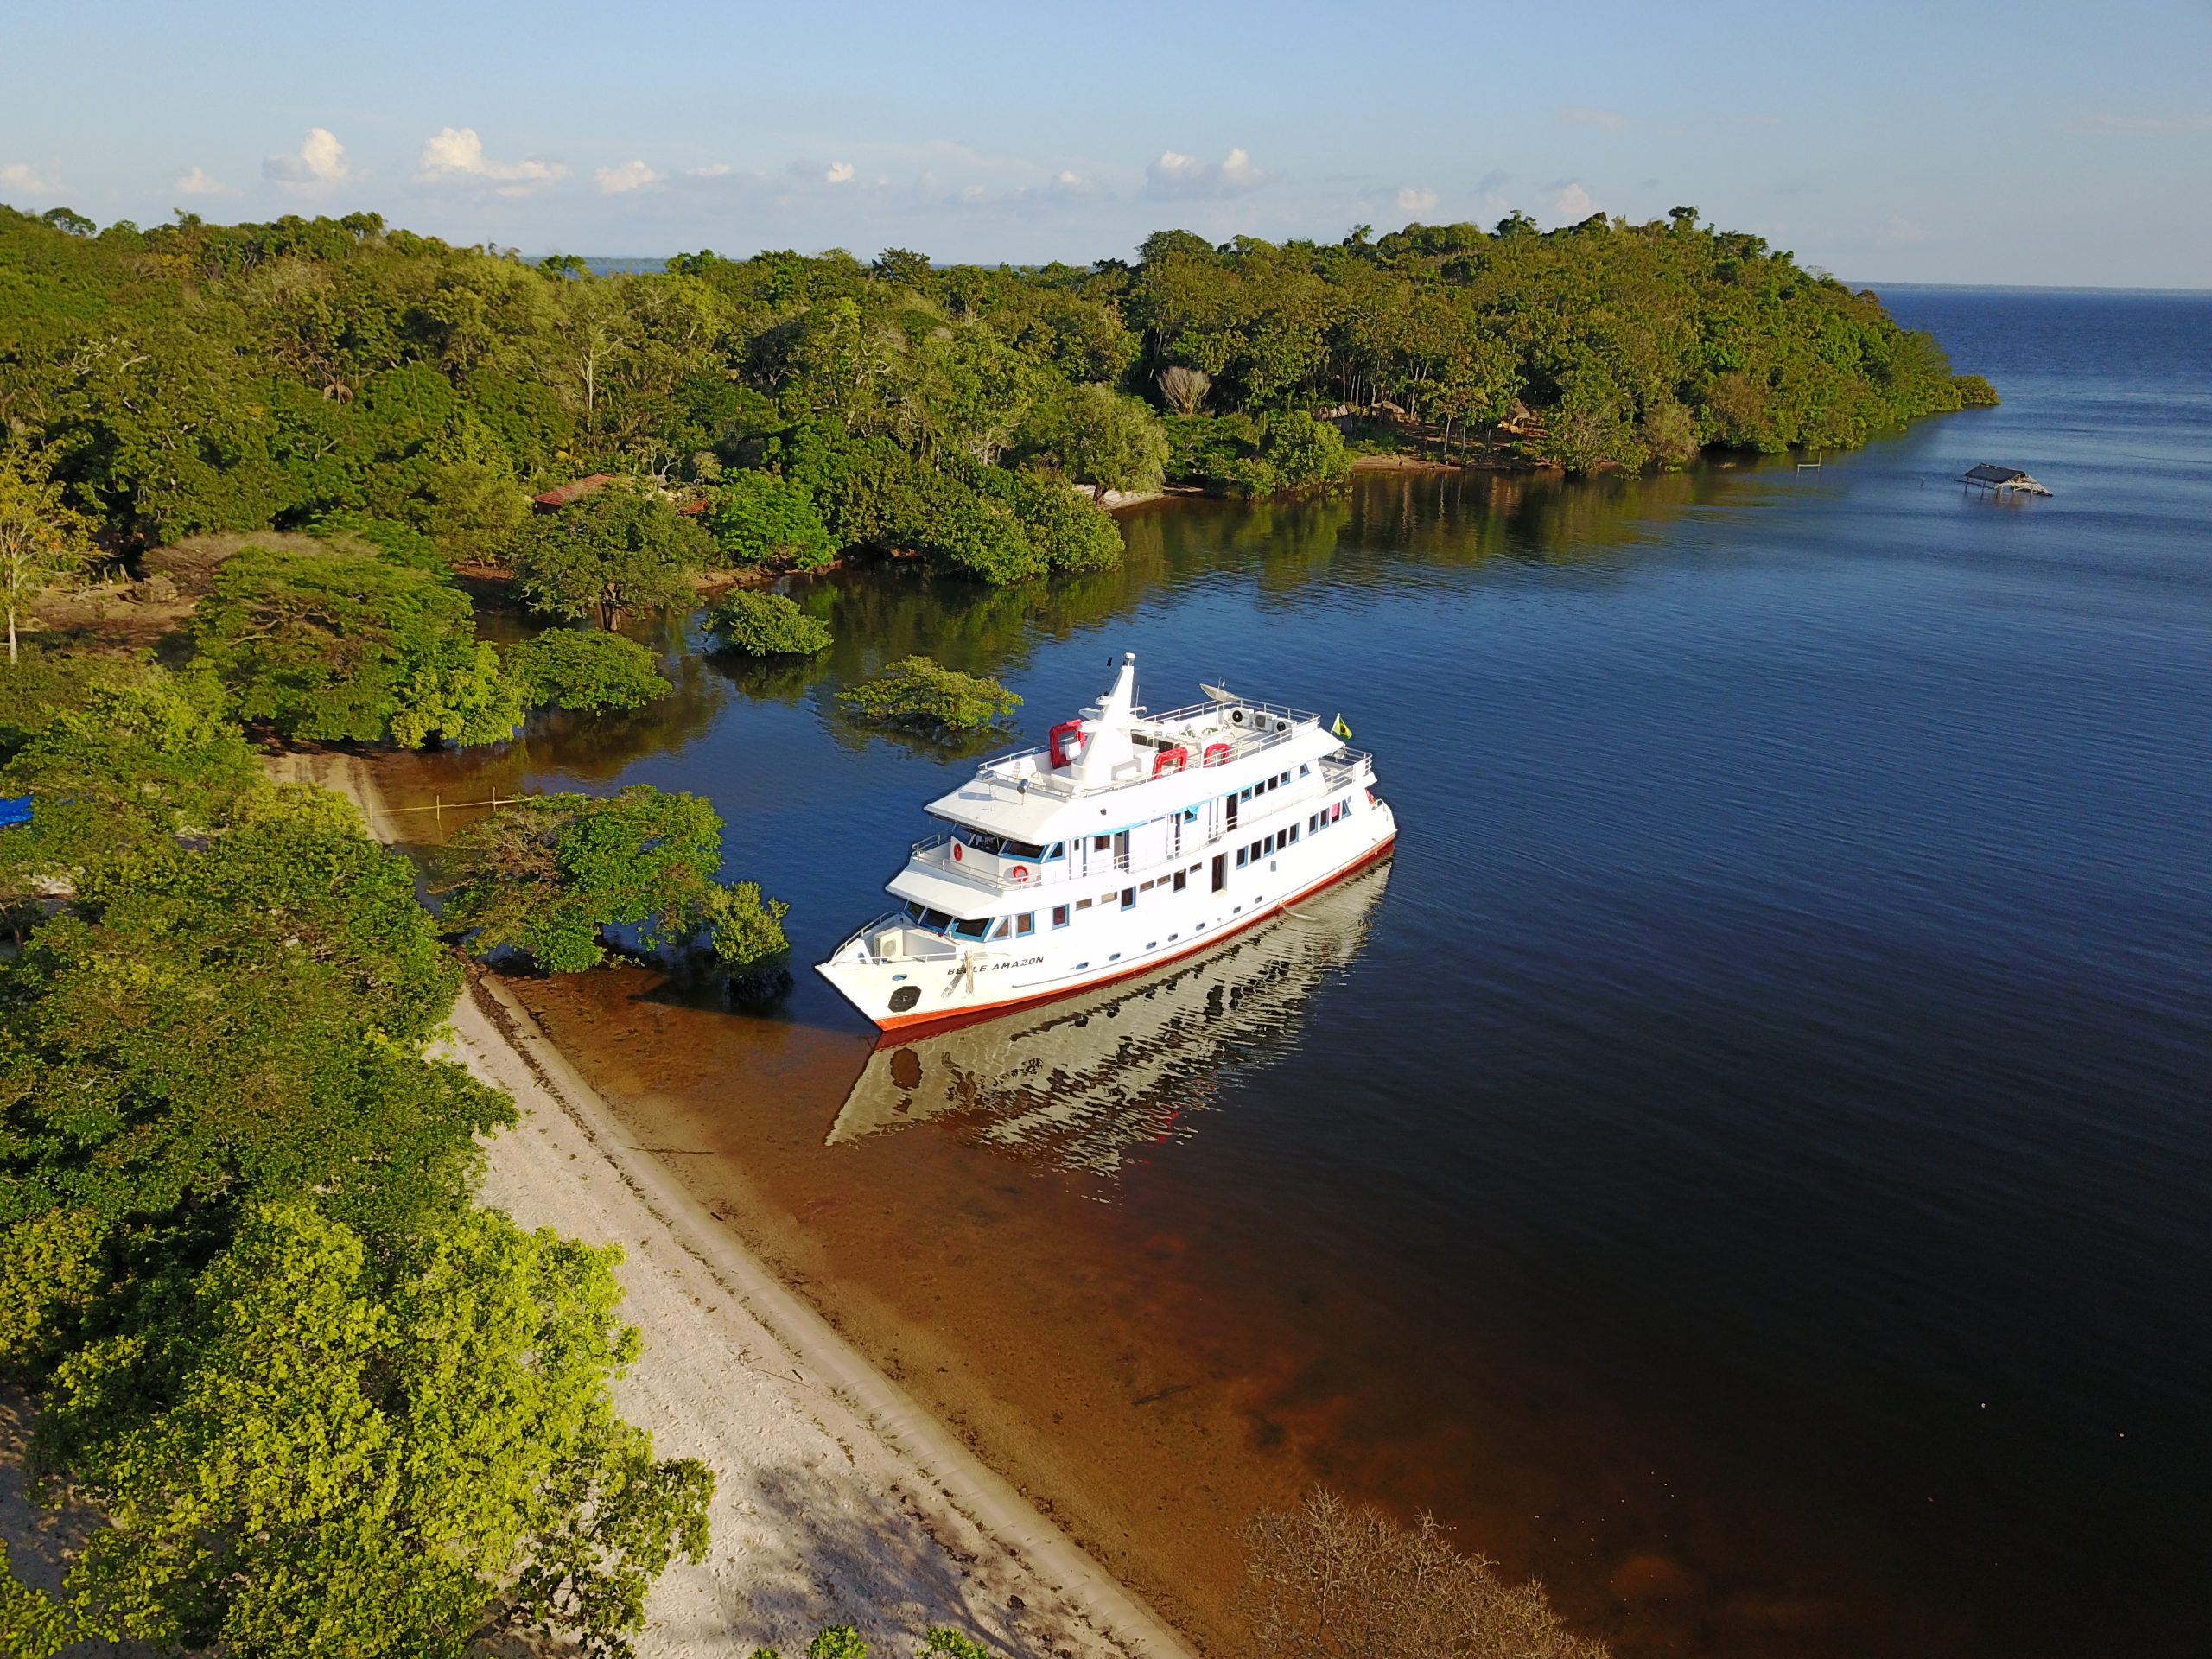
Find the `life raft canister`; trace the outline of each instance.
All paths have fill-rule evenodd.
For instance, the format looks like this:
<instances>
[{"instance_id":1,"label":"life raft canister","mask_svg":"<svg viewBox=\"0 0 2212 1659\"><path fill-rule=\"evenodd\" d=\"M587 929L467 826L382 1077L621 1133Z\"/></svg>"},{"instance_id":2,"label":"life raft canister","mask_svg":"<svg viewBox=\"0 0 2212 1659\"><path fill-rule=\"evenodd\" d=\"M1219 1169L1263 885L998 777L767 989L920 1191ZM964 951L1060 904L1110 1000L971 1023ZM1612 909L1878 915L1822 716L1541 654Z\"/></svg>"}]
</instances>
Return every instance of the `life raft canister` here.
<instances>
[{"instance_id":1,"label":"life raft canister","mask_svg":"<svg viewBox=\"0 0 2212 1659\"><path fill-rule=\"evenodd\" d=\"M1171 768L1179 772L1189 765L1189 752L1187 747L1177 746L1158 751L1152 775L1156 778Z\"/></svg>"},{"instance_id":2,"label":"life raft canister","mask_svg":"<svg viewBox=\"0 0 2212 1659\"><path fill-rule=\"evenodd\" d=\"M1204 751L1203 762L1204 766L1211 766L1224 764L1230 759L1231 752L1230 745L1225 742L1215 742L1207 746Z\"/></svg>"},{"instance_id":3,"label":"life raft canister","mask_svg":"<svg viewBox=\"0 0 2212 1659\"><path fill-rule=\"evenodd\" d=\"M1078 756L1087 743L1087 736L1083 731L1083 721L1079 717L1058 723L1051 728L1049 735L1049 751L1052 766L1056 768L1065 766ZM1075 741L1073 749L1067 746L1071 737Z\"/></svg>"}]
</instances>

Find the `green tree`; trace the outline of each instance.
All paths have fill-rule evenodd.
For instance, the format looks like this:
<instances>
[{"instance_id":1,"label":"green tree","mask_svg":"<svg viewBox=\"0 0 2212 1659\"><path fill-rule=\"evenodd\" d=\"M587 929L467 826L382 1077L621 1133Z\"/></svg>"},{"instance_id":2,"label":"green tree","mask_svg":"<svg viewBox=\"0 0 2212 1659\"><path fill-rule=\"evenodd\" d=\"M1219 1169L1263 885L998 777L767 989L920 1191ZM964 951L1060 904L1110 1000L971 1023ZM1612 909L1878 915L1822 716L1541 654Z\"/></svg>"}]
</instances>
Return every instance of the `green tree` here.
<instances>
[{"instance_id":1,"label":"green tree","mask_svg":"<svg viewBox=\"0 0 2212 1659\"><path fill-rule=\"evenodd\" d=\"M838 545L817 510L811 493L804 485L760 471L743 471L725 477L706 515L706 526L728 563L798 569L817 569L835 558Z\"/></svg>"},{"instance_id":2,"label":"green tree","mask_svg":"<svg viewBox=\"0 0 2212 1659\"><path fill-rule=\"evenodd\" d=\"M18 661L17 634L19 621L28 620L30 605L60 575L83 568L93 556L86 518L66 505L61 487L52 480L46 463L20 438L0 448L0 600L6 607L9 659L11 667Z\"/></svg>"},{"instance_id":3,"label":"green tree","mask_svg":"<svg viewBox=\"0 0 2212 1659\"><path fill-rule=\"evenodd\" d=\"M726 938L745 965L783 947L780 922L788 907L751 893L774 931L759 927L742 898L715 880L721 856L721 821L700 797L635 785L607 799L568 793L535 797L498 810L455 838L441 889L449 896L442 919L480 951L511 950L524 953L546 972L582 972L603 962L612 930L629 926L647 950ZM745 955L772 936L772 950Z\"/></svg>"},{"instance_id":4,"label":"green tree","mask_svg":"<svg viewBox=\"0 0 2212 1659\"><path fill-rule=\"evenodd\" d=\"M510 734L521 718L518 696L499 680L496 655L474 639L473 611L466 596L428 573L378 559L339 554L283 553L248 546L223 565L192 624L201 658L222 678L240 719L267 721L288 737L372 742L391 739L411 747L435 735L460 744L495 741Z\"/></svg>"},{"instance_id":5,"label":"green tree","mask_svg":"<svg viewBox=\"0 0 2212 1659\"><path fill-rule=\"evenodd\" d=\"M512 556L518 590L533 610L568 619L594 615L609 632L630 611L683 604L692 596L690 574L711 562L712 544L704 530L653 493L618 484L602 488L561 510L533 518L515 538Z\"/></svg>"},{"instance_id":6,"label":"green tree","mask_svg":"<svg viewBox=\"0 0 2212 1659\"><path fill-rule=\"evenodd\" d=\"M899 727L928 734L966 734L1003 721L1024 700L995 679L973 676L941 665L927 657L911 656L887 664L880 675L839 690L838 698L853 718L866 723Z\"/></svg>"},{"instance_id":7,"label":"green tree","mask_svg":"<svg viewBox=\"0 0 2212 1659\"><path fill-rule=\"evenodd\" d=\"M827 625L806 613L788 596L735 588L724 594L708 608L707 627L719 647L752 657L811 655L827 648L832 641Z\"/></svg>"},{"instance_id":8,"label":"green tree","mask_svg":"<svg viewBox=\"0 0 2212 1659\"><path fill-rule=\"evenodd\" d=\"M39 665L48 706L39 715L19 714L15 718L30 728L0 771L0 789L37 798L33 822L0 836L0 899L18 905L52 882L87 895L129 879L173 855L179 836L208 834L227 824L262 774L255 755L224 714L222 689L207 673L171 674L149 662L79 656ZM10 674L31 672L29 661Z\"/></svg>"},{"instance_id":9,"label":"green tree","mask_svg":"<svg viewBox=\"0 0 2212 1659\"><path fill-rule=\"evenodd\" d=\"M654 1459L650 1438L614 1414L607 1385L637 1357L637 1333L616 1321L615 1252L523 1232L500 1214L476 1211L441 1234L421 1261L382 1275L354 1230L298 1203L256 1206L231 1244L141 1332L95 1339L60 1364L38 1431L41 1461L68 1475L107 1517L69 1570L57 1633L253 1656L461 1656L488 1631L535 1628L594 1655L628 1655L651 1580L677 1555L702 1556L713 1475L700 1463Z\"/></svg>"},{"instance_id":10,"label":"green tree","mask_svg":"<svg viewBox=\"0 0 2212 1659\"><path fill-rule=\"evenodd\" d=\"M652 652L619 634L556 627L508 649L503 659L506 671L520 688L525 705L591 714L640 708L672 690Z\"/></svg>"},{"instance_id":11,"label":"green tree","mask_svg":"<svg viewBox=\"0 0 2212 1659\"><path fill-rule=\"evenodd\" d=\"M1261 457L1271 467L1281 486L1293 488L1344 479L1349 469L1349 460L1342 435L1332 423L1319 420L1307 411L1295 410L1269 417L1260 447Z\"/></svg>"},{"instance_id":12,"label":"green tree","mask_svg":"<svg viewBox=\"0 0 2212 1659\"><path fill-rule=\"evenodd\" d=\"M1052 442L1052 453L1071 480L1090 486L1100 501L1107 490L1135 494L1159 489L1163 480L1169 442L1159 418L1144 401L1116 392L1105 385L1086 385L1075 387L1063 401L1055 421Z\"/></svg>"}]
</instances>

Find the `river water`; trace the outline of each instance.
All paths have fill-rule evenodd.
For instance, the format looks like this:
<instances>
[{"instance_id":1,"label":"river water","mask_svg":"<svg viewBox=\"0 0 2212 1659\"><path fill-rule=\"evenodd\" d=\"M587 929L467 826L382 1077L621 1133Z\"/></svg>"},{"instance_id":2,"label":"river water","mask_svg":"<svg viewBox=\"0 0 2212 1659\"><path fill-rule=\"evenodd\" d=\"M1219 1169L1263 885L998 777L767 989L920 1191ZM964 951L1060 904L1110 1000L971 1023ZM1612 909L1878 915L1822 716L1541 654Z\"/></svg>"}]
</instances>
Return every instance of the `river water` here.
<instances>
[{"instance_id":1,"label":"river water","mask_svg":"<svg viewBox=\"0 0 2212 1659\"><path fill-rule=\"evenodd\" d=\"M1342 497L1283 505L1166 503L1128 516L1128 567L1035 594L990 594L889 572L839 577L807 593L839 644L801 669L736 668L677 649L678 696L628 721L543 721L505 753L393 761L385 781L406 803L642 780L709 795L729 823L730 868L790 899L798 957L813 961L864 917L959 761L847 728L830 691L885 658L918 649L1014 684L1031 738L1103 689L1109 656L1132 648L1154 705L1187 702L1202 677L1349 721L1402 826L1393 863L1224 957L1061 1020L888 1053L810 972L775 1008L734 1011L632 969L520 988L640 1135L855 1338L1117 1569L1219 1651L1236 1644L1237 1528L1317 1478L1405 1516L1425 1508L1626 1654L2069 1656L2202 1652L2198 1597L2212 1522L2212 298L1902 289L1885 297L2006 396L1803 471L1786 462L1581 484L1483 476L1365 476ZM1980 460L2026 467L2055 497L1984 500L1949 480Z\"/></svg>"}]
</instances>

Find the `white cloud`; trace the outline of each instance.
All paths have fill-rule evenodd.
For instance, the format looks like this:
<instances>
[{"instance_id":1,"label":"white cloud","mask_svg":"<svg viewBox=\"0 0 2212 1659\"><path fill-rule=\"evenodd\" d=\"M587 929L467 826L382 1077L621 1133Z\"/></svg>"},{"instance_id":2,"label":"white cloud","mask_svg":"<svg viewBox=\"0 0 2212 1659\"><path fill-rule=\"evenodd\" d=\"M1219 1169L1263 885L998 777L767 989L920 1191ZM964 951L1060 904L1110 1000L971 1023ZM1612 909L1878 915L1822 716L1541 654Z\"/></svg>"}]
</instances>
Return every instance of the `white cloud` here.
<instances>
[{"instance_id":1,"label":"white cloud","mask_svg":"<svg viewBox=\"0 0 2212 1659\"><path fill-rule=\"evenodd\" d=\"M1605 108L1585 106L1567 106L1560 111L1560 118L1568 124L1604 131L1618 131L1624 130L1628 123L1622 112Z\"/></svg>"},{"instance_id":2,"label":"white cloud","mask_svg":"<svg viewBox=\"0 0 2212 1659\"><path fill-rule=\"evenodd\" d=\"M198 164L173 175L171 181L173 188L183 195L207 195L232 194L230 187L213 176Z\"/></svg>"},{"instance_id":3,"label":"white cloud","mask_svg":"<svg viewBox=\"0 0 2212 1659\"><path fill-rule=\"evenodd\" d=\"M2082 124L2097 130L2159 135L2212 132L2212 114L2194 113L2162 117L2134 117L2098 112L2087 117Z\"/></svg>"},{"instance_id":4,"label":"white cloud","mask_svg":"<svg viewBox=\"0 0 2212 1659\"><path fill-rule=\"evenodd\" d=\"M1104 194L1104 188L1096 181L1072 170L1064 168L1058 171L1047 188L1052 194L1071 197L1090 197Z\"/></svg>"},{"instance_id":5,"label":"white cloud","mask_svg":"<svg viewBox=\"0 0 2212 1659\"><path fill-rule=\"evenodd\" d=\"M702 179L722 177L731 173L733 169L728 162L714 162L687 170L685 176Z\"/></svg>"},{"instance_id":6,"label":"white cloud","mask_svg":"<svg viewBox=\"0 0 2212 1659\"><path fill-rule=\"evenodd\" d=\"M354 176L341 143L327 130L318 127L309 130L298 152L269 157L263 162L263 176L296 194L309 194L328 191Z\"/></svg>"},{"instance_id":7,"label":"white cloud","mask_svg":"<svg viewBox=\"0 0 2212 1659\"><path fill-rule=\"evenodd\" d=\"M1595 209L1595 203L1580 181L1567 182L1558 193L1553 204L1555 217L1562 223L1578 222L1588 217Z\"/></svg>"},{"instance_id":8,"label":"white cloud","mask_svg":"<svg viewBox=\"0 0 2212 1659\"><path fill-rule=\"evenodd\" d=\"M1439 203L1438 193L1431 189L1407 187L1399 190L1396 195L1396 205L1399 211L1416 215L1434 211Z\"/></svg>"},{"instance_id":9,"label":"white cloud","mask_svg":"<svg viewBox=\"0 0 2212 1659\"><path fill-rule=\"evenodd\" d=\"M1929 238L1930 233L1926 227L1900 214L1893 213L1889 217L1880 234L1880 240L1891 243L1923 241Z\"/></svg>"},{"instance_id":10,"label":"white cloud","mask_svg":"<svg viewBox=\"0 0 2212 1659\"><path fill-rule=\"evenodd\" d=\"M58 175L41 170L28 162L10 162L0 166L0 186L43 194L62 188Z\"/></svg>"},{"instance_id":11,"label":"white cloud","mask_svg":"<svg viewBox=\"0 0 2212 1659\"><path fill-rule=\"evenodd\" d=\"M1250 193L1275 180L1280 175L1255 167L1245 149L1233 147L1218 165L1174 151L1166 151L1147 168L1145 194L1154 198L1208 199L1239 195Z\"/></svg>"},{"instance_id":12,"label":"white cloud","mask_svg":"<svg viewBox=\"0 0 2212 1659\"><path fill-rule=\"evenodd\" d=\"M632 192L662 181L665 175L657 171L641 160L633 160L616 166L598 168L594 175L600 189L607 194Z\"/></svg>"},{"instance_id":13,"label":"white cloud","mask_svg":"<svg viewBox=\"0 0 2212 1659\"><path fill-rule=\"evenodd\" d=\"M425 183L495 183L501 196L522 196L569 175L565 163L534 156L508 163L486 157L481 139L474 129L448 127L426 141L416 179Z\"/></svg>"},{"instance_id":14,"label":"white cloud","mask_svg":"<svg viewBox=\"0 0 2212 1659\"><path fill-rule=\"evenodd\" d=\"M830 185L838 185L850 182L855 175L855 169L853 164L848 162L833 162L823 174L823 181Z\"/></svg>"}]
</instances>

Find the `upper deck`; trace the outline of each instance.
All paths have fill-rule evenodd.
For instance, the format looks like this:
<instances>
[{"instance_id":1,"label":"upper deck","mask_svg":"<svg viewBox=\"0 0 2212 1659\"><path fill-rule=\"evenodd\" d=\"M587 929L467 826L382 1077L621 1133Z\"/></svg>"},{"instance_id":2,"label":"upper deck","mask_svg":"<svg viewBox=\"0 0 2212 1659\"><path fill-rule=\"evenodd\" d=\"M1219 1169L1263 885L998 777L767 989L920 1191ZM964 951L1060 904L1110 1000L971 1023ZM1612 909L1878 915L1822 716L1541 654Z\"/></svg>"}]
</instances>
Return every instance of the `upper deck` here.
<instances>
[{"instance_id":1,"label":"upper deck","mask_svg":"<svg viewBox=\"0 0 2212 1659\"><path fill-rule=\"evenodd\" d=\"M1288 809L1292 801L1373 783L1371 757L1347 748L1317 714L1208 688L1208 700L1156 715L1135 704L1133 658L1102 702L1054 729L1052 742L986 759L960 787L929 803L928 812L955 825L957 832L916 843L902 880L933 905L954 903L958 889L990 891L1124 873L1173 855L1192 837L1209 842L1238 823L1235 801L1244 798L1248 822ZM1163 836L1127 833L1163 823L1174 831Z\"/></svg>"},{"instance_id":2,"label":"upper deck","mask_svg":"<svg viewBox=\"0 0 2212 1659\"><path fill-rule=\"evenodd\" d=\"M928 803L927 812L958 825L1036 845L1162 817L1277 769L1286 759L1310 762L1342 747L1314 713L1244 697L1214 699L1156 715L1109 697L1103 709L1086 709L1080 723L1081 753L1056 761L1052 744L990 757L963 785Z\"/></svg>"}]
</instances>

